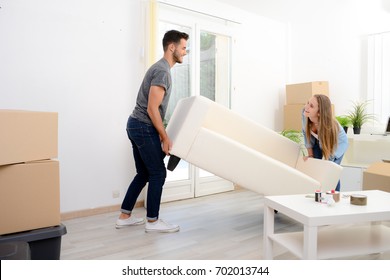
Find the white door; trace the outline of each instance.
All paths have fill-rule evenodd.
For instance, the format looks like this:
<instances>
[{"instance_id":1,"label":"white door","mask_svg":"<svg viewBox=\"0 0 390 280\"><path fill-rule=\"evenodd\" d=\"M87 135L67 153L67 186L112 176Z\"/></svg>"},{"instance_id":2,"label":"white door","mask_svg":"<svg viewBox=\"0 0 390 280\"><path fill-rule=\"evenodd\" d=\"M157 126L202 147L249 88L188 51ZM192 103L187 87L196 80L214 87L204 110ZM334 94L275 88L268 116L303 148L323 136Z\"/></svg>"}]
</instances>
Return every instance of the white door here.
<instances>
[{"instance_id":1,"label":"white door","mask_svg":"<svg viewBox=\"0 0 390 280\"><path fill-rule=\"evenodd\" d=\"M188 53L182 64L177 64L172 68L173 88L166 118L168 122L176 104L182 98L201 95L230 108L231 87L232 81L231 74L232 40L231 28L225 27L226 22L208 17L198 17L196 13L191 12L174 7L160 5L158 26L159 34L157 41L159 45L157 58L162 56L161 40L165 32L172 29L177 29L190 35L187 45ZM162 201L169 201L190 198L233 190L233 183L223 179L181 160L179 164L173 172L168 171L167 178L163 194ZM166 164L170 158L166 157Z\"/></svg>"}]
</instances>

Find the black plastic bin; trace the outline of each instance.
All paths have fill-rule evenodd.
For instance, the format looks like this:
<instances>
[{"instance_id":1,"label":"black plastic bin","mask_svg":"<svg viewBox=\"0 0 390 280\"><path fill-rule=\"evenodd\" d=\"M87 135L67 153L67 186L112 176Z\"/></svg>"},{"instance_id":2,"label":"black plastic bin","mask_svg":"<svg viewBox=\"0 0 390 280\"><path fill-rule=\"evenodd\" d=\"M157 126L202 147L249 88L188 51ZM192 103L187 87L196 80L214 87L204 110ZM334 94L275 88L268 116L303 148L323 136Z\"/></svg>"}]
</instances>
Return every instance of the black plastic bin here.
<instances>
[{"instance_id":1,"label":"black plastic bin","mask_svg":"<svg viewBox=\"0 0 390 280\"><path fill-rule=\"evenodd\" d=\"M31 258L29 243L21 241L16 241L14 242L0 243L0 260L30 260Z\"/></svg>"},{"instance_id":2,"label":"black plastic bin","mask_svg":"<svg viewBox=\"0 0 390 280\"><path fill-rule=\"evenodd\" d=\"M4 246L5 249L10 250L8 245L17 243L18 242L23 242L28 243L30 258L31 256L31 260L60 260L61 245L61 241L62 235L67 233L66 227L62 224L58 226L50 227L28 231L4 235L0 235L0 246ZM8 251L7 256L10 254ZM0 259L2 256L0 253ZM22 255L25 256L24 252Z\"/></svg>"}]
</instances>

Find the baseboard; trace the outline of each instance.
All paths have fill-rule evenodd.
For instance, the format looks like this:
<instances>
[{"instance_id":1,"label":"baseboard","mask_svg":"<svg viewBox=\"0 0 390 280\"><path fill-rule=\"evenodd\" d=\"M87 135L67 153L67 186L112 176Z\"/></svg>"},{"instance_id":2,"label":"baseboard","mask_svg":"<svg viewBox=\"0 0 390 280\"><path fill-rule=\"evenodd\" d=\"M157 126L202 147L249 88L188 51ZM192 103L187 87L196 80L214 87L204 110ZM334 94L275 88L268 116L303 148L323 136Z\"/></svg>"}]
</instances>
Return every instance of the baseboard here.
<instances>
[{"instance_id":1,"label":"baseboard","mask_svg":"<svg viewBox=\"0 0 390 280\"><path fill-rule=\"evenodd\" d=\"M78 218L86 217L101 214L113 212L118 211L119 213L120 208L120 204L116 205L102 207L75 211L63 213L61 213L61 221L63 221ZM145 205L143 199L142 201L138 201L135 206L135 208L142 207ZM234 184L234 190L244 190L244 188L237 184Z\"/></svg>"},{"instance_id":2,"label":"baseboard","mask_svg":"<svg viewBox=\"0 0 390 280\"><path fill-rule=\"evenodd\" d=\"M91 216L101 214L113 212L118 211L119 213L121 204L117 204L119 205L116 205L101 207L91 209L87 209L69 212L63 213L61 213L61 221L63 221L78 218ZM144 201L138 201L135 206L135 208L142 207L144 207Z\"/></svg>"}]
</instances>

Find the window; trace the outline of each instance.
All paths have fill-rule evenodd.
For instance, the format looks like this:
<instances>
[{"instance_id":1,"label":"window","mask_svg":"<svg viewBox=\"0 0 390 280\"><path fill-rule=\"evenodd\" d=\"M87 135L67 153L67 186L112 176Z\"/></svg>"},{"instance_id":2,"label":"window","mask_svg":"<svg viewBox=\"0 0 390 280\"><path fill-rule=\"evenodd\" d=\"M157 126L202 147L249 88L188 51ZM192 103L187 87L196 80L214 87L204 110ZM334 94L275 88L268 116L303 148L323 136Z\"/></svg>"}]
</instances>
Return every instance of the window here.
<instances>
[{"instance_id":1,"label":"window","mask_svg":"<svg viewBox=\"0 0 390 280\"><path fill-rule=\"evenodd\" d=\"M390 32L369 35L368 40L368 78L367 85L368 83L367 99L373 101L371 110L382 124L386 123L390 115Z\"/></svg>"},{"instance_id":2,"label":"window","mask_svg":"<svg viewBox=\"0 0 390 280\"><path fill-rule=\"evenodd\" d=\"M225 106L230 108L230 37L218 34L214 34L206 31L200 31L200 95L204 96Z\"/></svg>"}]
</instances>

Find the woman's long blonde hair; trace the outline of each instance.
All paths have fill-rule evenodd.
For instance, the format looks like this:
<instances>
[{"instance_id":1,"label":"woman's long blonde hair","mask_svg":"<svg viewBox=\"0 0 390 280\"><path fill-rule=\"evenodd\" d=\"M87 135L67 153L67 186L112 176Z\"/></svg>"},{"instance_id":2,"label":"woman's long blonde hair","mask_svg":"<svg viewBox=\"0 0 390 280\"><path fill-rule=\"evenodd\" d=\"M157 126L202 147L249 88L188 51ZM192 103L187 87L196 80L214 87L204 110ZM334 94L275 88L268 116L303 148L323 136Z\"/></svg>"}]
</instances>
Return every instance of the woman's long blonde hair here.
<instances>
[{"instance_id":1,"label":"woman's long blonde hair","mask_svg":"<svg viewBox=\"0 0 390 280\"><path fill-rule=\"evenodd\" d=\"M325 95L317 94L313 96L317 99L319 112L318 113L318 121L317 132L322 149L323 157L328 160L332 154L333 155L336 149L338 144L338 140L339 126L337 120L333 116L332 110L331 103L330 99ZM314 125L314 123L307 117L306 128L306 138L309 143L310 141L311 130Z\"/></svg>"}]
</instances>

